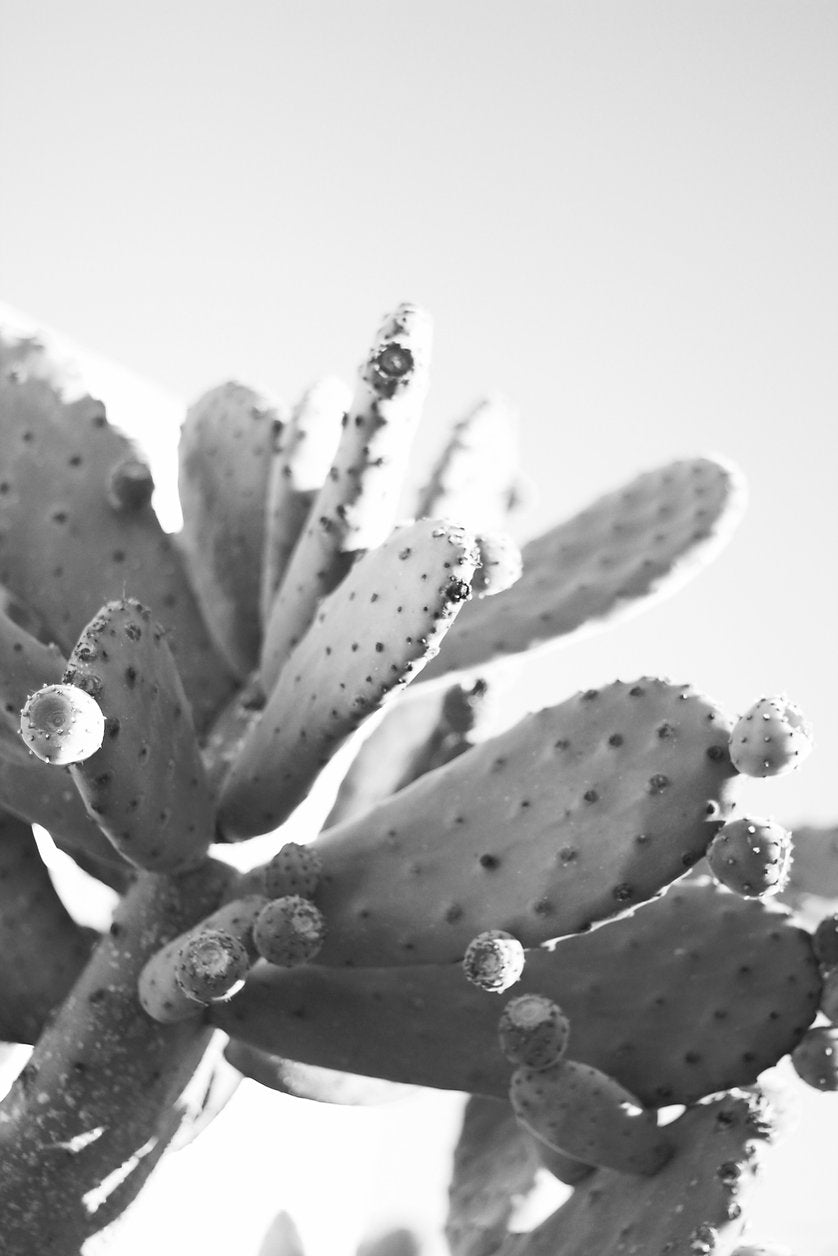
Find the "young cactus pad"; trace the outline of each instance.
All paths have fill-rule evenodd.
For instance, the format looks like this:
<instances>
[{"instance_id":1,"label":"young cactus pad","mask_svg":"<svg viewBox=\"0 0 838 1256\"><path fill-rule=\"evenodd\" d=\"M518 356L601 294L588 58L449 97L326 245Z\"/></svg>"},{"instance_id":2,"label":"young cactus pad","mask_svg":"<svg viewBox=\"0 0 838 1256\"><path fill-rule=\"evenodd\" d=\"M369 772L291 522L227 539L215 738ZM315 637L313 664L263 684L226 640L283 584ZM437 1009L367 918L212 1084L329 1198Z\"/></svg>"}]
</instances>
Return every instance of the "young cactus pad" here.
<instances>
[{"instance_id":1,"label":"young cactus pad","mask_svg":"<svg viewBox=\"0 0 838 1256\"><path fill-rule=\"evenodd\" d=\"M454 961L487 922L516 936L526 948L579 931L648 900L700 859L727 810L734 773L727 754L728 722L711 702L688 687L652 678L581 692L560 705L529 716L503 735L486 741L401 791L366 815L325 833L316 844L324 863L318 901L330 926L318 962L379 965Z\"/></svg>"}]
</instances>

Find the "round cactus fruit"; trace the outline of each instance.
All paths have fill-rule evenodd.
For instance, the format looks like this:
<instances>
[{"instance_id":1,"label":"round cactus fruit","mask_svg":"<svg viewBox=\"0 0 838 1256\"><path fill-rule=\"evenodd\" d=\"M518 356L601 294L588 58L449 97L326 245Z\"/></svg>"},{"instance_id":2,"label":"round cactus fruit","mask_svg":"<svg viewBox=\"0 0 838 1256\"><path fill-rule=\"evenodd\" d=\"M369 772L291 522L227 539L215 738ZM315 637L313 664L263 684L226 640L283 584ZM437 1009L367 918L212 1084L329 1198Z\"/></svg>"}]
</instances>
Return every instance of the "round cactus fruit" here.
<instances>
[{"instance_id":1,"label":"round cactus fruit","mask_svg":"<svg viewBox=\"0 0 838 1256\"><path fill-rule=\"evenodd\" d=\"M56 684L43 687L29 697L21 712L20 723L21 735L31 751L42 761L57 765L65 765L85 761L101 747L105 729L104 715L94 699L83 690L74 685Z\"/></svg>"},{"instance_id":2,"label":"round cactus fruit","mask_svg":"<svg viewBox=\"0 0 838 1256\"><path fill-rule=\"evenodd\" d=\"M719 830L708 848L707 857L710 868L717 880L728 888L745 897L762 897L773 894L782 889L786 880L790 863L791 847L791 834L773 820L756 817L743 817L727 823Z\"/></svg>"},{"instance_id":3,"label":"round cactus fruit","mask_svg":"<svg viewBox=\"0 0 838 1256\"><path fill-rule=\"evenodd\" d=\"M815 1089L834 1092L838 1089L838 1029L831 1025L811 1027L791 1054L791 1061L800 1078Z\"/></svg>"},{"instance_id":4,"label":"round cactus fruit","mask_svg":"<svg viewBox=\"0 0 838 1256\"><path fill-rule=\"evenodd\" d=\"M814 931L812 938L812 947L819 964L826 969L838 967L838 914L833 914L821 920Z\"/></svg>"},{"instance_id":5,"label":"round cactus fruit","mask_svg":"<svg viewBox=\"0 0 838 1256\"><path fill-rule=\"evenodd\" d=\"M738 719L730 734L730 758L740 773L755 777L771 777L790 772L799 766L812 749L813 740L811 727L798 707L782 695L771 698L762 698Z\"/></svg>"},{"instance_id":6,"label":"round cactus fruit","mask_svg":"<svg viewBox=\"0 0 838 1256\"><path fill-rule=\"evenodd\" d=\"M471 983L488 992L501 993L517 982L523 971L525 960L525 951L519 940L507 932L500 930L489 930L478 935L469 943L463 959L463 967L466 977Z\"/></svg>"},{"instance_id":7,"label":"round cactus fruit","mask_svg":"<svg viewBox=\"0 0 838 1256\"><path fill-rule=\"evenodd\" d=\"M512 999L506 1005L499 1021L498 1030L501 1049L506 1058L514 1065L523 1065L536 1070L547 1068L562 1058L566 1049L569 1032L569 1022L556 1003L544 996L533 994L525 994Z\"/></svg>"},{"instance_id":8,"label":"round cactus fruit","mask_svg":"<svg viewBox=\"0 0 838 1256\"><path fill-rule=\"evenodd\" d=\"M254 944L260 955L271 963L283 967L293 967L308 962L317 954L322 944L324 933L324 921L321 913L310 901L299 895L287 895L273 900L264 907L256 920L253 931Z\"/></svg>"},{"instance_id":9,"label":"round cactus fruit","mask_svg":"<svg viewBox=\"0 0 838 1256\"><path fill-rule=\"evenodd\" d=\"M111 469L107 490L108 502L115 511L136 512L149 504L155 487L151 471L148 465L139 459L125 459Z\"/></svg>"},{"instance_id":10,"label":"round cactus fruit","mask_svg":"<svg viewBox=\"0 0 838 1256\"><path fill-rule=\"evenodd\" d=\"M296 895L311 899L316 892L322 869L322 861L320 856L312 847L288 841L268 863L265 870L265 889L268 896L273 899Z\"/></svg>"},{"instance_id":11,"label":"round cactus fruit","mask_svg":"<svg viewBox=\"0 0 838 1256\"><path fill-rule=\"evenodd\" d=\"M204 1004L228 997L239 988L250 966L248 954L241 941L231 934L221 930L205 930L190 937L181 949L175 965L175 979L179 988L189 998Z\"/></svg>"}]
</instances>

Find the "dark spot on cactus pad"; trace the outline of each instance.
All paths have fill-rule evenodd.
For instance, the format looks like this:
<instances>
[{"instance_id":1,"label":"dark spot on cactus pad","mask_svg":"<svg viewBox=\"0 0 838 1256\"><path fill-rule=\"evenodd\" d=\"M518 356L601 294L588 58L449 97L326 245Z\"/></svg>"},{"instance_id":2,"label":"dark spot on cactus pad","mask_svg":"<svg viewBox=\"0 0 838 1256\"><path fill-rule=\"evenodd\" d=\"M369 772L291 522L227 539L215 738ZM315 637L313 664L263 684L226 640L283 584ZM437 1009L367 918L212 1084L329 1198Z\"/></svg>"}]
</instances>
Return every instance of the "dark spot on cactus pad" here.
<instances>
[{"instance_id":1,"label":"dark spot on cactus pad","mask_svg":"<svg viewBox=\"0 0 838 1256\"><path fill-rule=\"evenodd\" d=\"M377 356L374 362L377 372L388 379L397 380L409 373L413 366L413 355L409 349L394 342L384 346Z\"/></svg>"},{"instance_id":2,"label":"dark spot on cactus pad","mask_svg":"<svg viewBox=\"0 0 838 1256\"><path fill-rule=\"evenodd\" d=\"M445 911L445 920L449 923L455 923L461 919L463 915L463 908L459 905L453 904Z\"/></svg>"},{"instance_id":3,"label":"dark spot on cactus pad","mask_svg":"<svg viewBox=\"0 0 838 1256\"><path fill-rule=\"evenodd\" d=\"M593 789L588 789L583 796L584 800L588 803L593 803L599 801L599 794L597 790Z\"/></svg>"},{"instance_id":4,"label":"dark spot on cactus pad","mask_svg":"<svg viewBox=\"0 0 838 1256\"><path fill-rule=\"evenodd\" d=\"M667 722L663 722L657 729L657 736L661 739L666 739L674 737L676 731L673 725Z\"/></svg>"},{"instance_id":5,"label":"dark spot on cactus pad","mask_svg":"<svg viewBox=\"0 0 838 1256\"><path fill-rule=\"evenodd\" d=\"M712 745L706 750L707 757L713 761L720 761L724 759L727 753L727 751L725 747L718 745Z\"/></svg>"},{"instance_id":6,"label":"dark spot on cactus pad","mask_svg":"<svg viewBox=\"0 0 838 1256\"><path fill-rule=\"evenodd\" d=\"M663 792L669 784L669 778L663 774L655 774L649 779L648 786L649 793L654 794L659 794Z\"/></svg>"},{"instance_id":7,"label":"dark spot on cactus pad","mask_svg":"<svg viewBox=\"0 0 838 1256\"><path fill-rule=\"evenodd\" d=\"M132 666L128 666L125 670L124 675L127 683L129 687L133 687L136 681L137 677L136 669Z\"/></svg>"},{"instance_id":8,"label":"dark spot on cactus pad","mask_svg":"<svg viewBox=\"0 0 838 1256\"><path fill-rule=\"evenodd\" d=\"M629 883L621 883L614 888L612 892L614 897L617 901L622 903L629 902L634 896L634 889Z\"/></svg>"},{"instance_id":9,"label":"dark spot on cactus pad","mask_svg":"<svg viewBox=\"0 0 838 1256\"><path fill-rule=\"evenodd\" d=\"M642 696L645 691L640 685L636 685L631 688L628 691L629 696Z\"/></svg>"},{"instance_id":10,"label":"dark spot on cactus pad","mask_svg":"<svg viewBox=\"0 0 838 1256\"><path fill-rule=\"evenodd\" d=\"M500 860L495 856L491 854L484 854L480 856L479 861L480 865L484 868L490 870L496 869L500 864Z\"/></svg>"},{"instance_id":11,"label":"dark spot on cactus pad","mask_svg":"<svg viewBox=\"0 0 838 1256\"><path fill-rule=\"evenodd\" d=\"M559 857L562 863L569 863L574 861L577 857L578 853L574 848L565 846L559 852Z\"/></svg>"},{"instance_id":12,"label":"dark spot on cactus pad","mask_svg":"<svg viewBox=\"0 0 838 1256\"><path fill-rule=\"evenodd\" d=\"M623 736L619 733L612 733L608 739L608 744L612 746L617 747L623 744L624 740Z\"/></svg>"},{"instance_id":13,"label":"dark spot on cactus pad","mask_svg":"<svg viewBox=\"0 0 838 1256\"><path fill-rule=\"evenodd\" d=\"M599 691L594 688L581 692L580 698L584 701L589 701L595 699L599 696Z\"/></svg>"},{"instance_id":14,"label":"dark spot on cactus pad","mask_svg":"<svg viewBox=\"0 0 838 1256\"><path fill-rule=\"evenodd\" d=\"M384 651L385 647L383 642L375 642L375 650L380 653Z\"/></svg>"},{"instance_id":15,"label":"dark spot on cactus pad","mask_svg":"<svg viewBox=\"0 0 838 1256\"><path fill-rule=\"evenodd\" d=\"M554 749L563 750L569 748L570 742L565 738L560 738L554 742Z\"/></svg>"}]
</instances>

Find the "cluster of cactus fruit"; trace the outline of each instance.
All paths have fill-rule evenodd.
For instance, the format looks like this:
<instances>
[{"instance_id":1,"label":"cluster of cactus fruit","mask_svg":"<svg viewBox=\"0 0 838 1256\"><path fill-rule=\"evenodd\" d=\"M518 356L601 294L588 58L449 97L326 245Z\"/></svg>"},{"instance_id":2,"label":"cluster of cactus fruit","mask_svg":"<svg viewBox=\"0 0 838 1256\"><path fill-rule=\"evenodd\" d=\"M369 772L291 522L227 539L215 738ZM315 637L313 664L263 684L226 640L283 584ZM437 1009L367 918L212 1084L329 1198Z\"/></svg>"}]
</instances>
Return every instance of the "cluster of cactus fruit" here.
<instances>
[{"instance_id":1,"label":"cluster of cactus fruit","mask_svg":"<svg viewBox=\"0 0 838 1256\"><path fill-rule=\"evenodd\" d=\"M643 474L518 550L507 531L519 497L511 406L498 396L482 401L454 429L425 487L405 511L401 496L428 377L431 326L423 310L404 304L384 321L351 392L326 379L286 414L238 383L213 389L187 412L180 443L181 532L166 535L154 514L150 470L91 397L70 399L38 342L7 337L0 348L0 931L0 1037L35 1047L0 1109L0 1230L6 1256L76 1256L86 1239L117 1222L168 1148L210 1118L221 1101L210 1079L198 1110L181 1099L220 1041L237 1073L310 1100L370 1103L420 1085L470 1093L455 1160L447 1234L454 1256L605 1256L778 1251L748 1240L748 1190L774 1126L758 1075L789 1054L802 1077L824 1090L838 1087L838 917L830 916L812 934L776 899L789 878L790 834L771 818L737 813L739 775L770 777L795 768L812 745L807 721L786 697L763 698L735 722L690 686L652 677L585 690L496 734L486 728L497 664L614 618L675 586L715 554L742 512L742 485L734 469L708 457L680 461ZM104 935L76 924L54 889L33 840L32 825L121 898ZM281 831L339 752L350 762L324 828L292 842ZM570 1199L530 1234L510 1232L512 1208L541 1169L574 1186ZM229 844L276 832L274 857L240 871L227 856Z\"/></svg>"}]
</instances>

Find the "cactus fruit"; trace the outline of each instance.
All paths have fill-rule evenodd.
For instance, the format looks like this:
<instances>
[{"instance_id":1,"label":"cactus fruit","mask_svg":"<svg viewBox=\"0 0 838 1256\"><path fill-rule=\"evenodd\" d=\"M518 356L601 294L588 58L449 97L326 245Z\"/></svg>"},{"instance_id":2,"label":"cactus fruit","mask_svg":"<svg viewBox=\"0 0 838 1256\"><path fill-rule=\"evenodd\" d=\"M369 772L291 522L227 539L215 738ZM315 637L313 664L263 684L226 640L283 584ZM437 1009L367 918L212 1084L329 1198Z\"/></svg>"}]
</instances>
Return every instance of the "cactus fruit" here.
<instances>
[{"instance_id":1,"label":"cactus fruit","mask_svg":"<svg viewBox=\"0 0 838 1256\"><path fill-rule=\"evenodd\" d=\"M795 1049L791 1053L791 1061L799 1077L810 1086L821 1091L832 1092L838 1090L838 1029L831 1025L827 1026L819 1025L809 1029Z\"/></svg>"},{"instance_id":2,"label":"cactus fruit","mask_svg":"<svg viewBox=\"0 0 838 1256\"><path fill-rule=\"evenodd\" d=\"M801 710L783 695L770 698L761 698L738 719L731 732L730 751L731 758L738 771L753 777L768 777L781 775L796 769L810 752L813 745L812 730Z\"/></svg>"},{"instance_id":3,"label":"cactus fruit","mask_svg":"<svg viewBox=\"0 0 838 1256\"><path fill-rule=\"evenodd\" d=\"M528 994L511 999L505 1006L499 1022L498 1031L501 1049L506 1058L514 1065L522 1065L532 1070L547 1068L562 1058L566 1049L570 1024L557 1004L543 996Z\"/></svg>"},{"instance_id":4,"label":"cactus fruit","mask_svg":"<svg viewBox=\"0 0 838 1256\"><path fill-rule=\"evenodd\" d=\"M503 930L489 930L481 933L471 940L463 958L463 970L467 979L478 988L493 993L502 993L519 980L524 967L525 951L519 940Z\"/></svg>"},{"instance_id":5,"label":"cactus fruit","mask_svg":"<svg viewBox=\"0 0 838 1256\"><path fill-rule=\"evenodd\" d=\"M786 882L791 855L791 834L773 820L749 816L728 821L715 835L707 851L707 859L713 875L728 888L747 897L757 897L773 894L783 889Z\"/></svg>"},{"instance_id":6,"label":"cactus fruit","mask_svg":"<svg viewBox=\"0 0 838 1256\"><path fill-rule=\"evenodd\" d=\"M265 867L264 880L265 892L270 900L289 895L297 895L312 899L318 887L322 870L322 861L317 851L311 847L292 842L284 844Z\"/></svg>"},{"instance_id":7,"label":"cactus fruit","mask_svg":"<svg viewBox=\"0 0 838 1256\"><path fill-rule=\"evenodd\" d=\"M651 676L585 690L490 737L485 694L498 692L484 666L603 623L679 583L727 537L743 499L738 474L716 459L694 458L649 471L521 550L503 540L519 482L512 408L498 397L480 404L454 431L409 522L398 524L398 500L429 375L430 318L408 303L387 318L363 362L352 400L334 386L312 388L288 419L243 385L221 385L189 410L179 451L184 530L169 537L155 514L149 468L90 396L71 401L40 345L0 343L0 924L9 971L0 977L0 1033L36 1041L30 1061L0 1107L0 1226L4 1256L72 1256L128 1209L162 1155L211 1117L226 1089L212 1084L202 1118L179 1095L203 1074L217 1028L228 1033L227 1059L263 1085L325 1102L377 1102L421 1085L472 1093L450 1228L458 1256L512 1255L729 1250L744 1224L741 1200L763 1130L753 1098L730 1093L791 1052L819 1085L832 1075L832 1027L815 1026L834 941L823 928L814 943L782 908L688 875L732 816L747 731L730 742L731 721L695 689ZM109 929L96 940L67 915L32 847L31 825L42 825L75 861L122 896ZM273 832L315 790L338 749L346 756L368 734L328 822L241 859L242 873L211 857L211 844ZM576 1188L570 1202L528 1238L506 1235L518 1186L525 1193L540 1165ZM800 760L809 732L790 703L772 703L759 745L761 775ZM88 720L72 722L53 698L68 691L104 732L85 759L64 754ZM679 1120L663 1126L660 1108L688 1104ZM464 1147L487 1131L485 1157ZM491 999L517 976L514 999Z\"/></svg>"},{"instance_id":8,"label":"cactus fruit","mask_svg":"<svg viewBox=\"0 0 838 1256\"><path fill-rule=\"evenodd\" d=\"M46 685L27 699L20 716L20 733L30 750L43 762L61 765L75 764L90 758L101 747L105 732L105 719L94 698L74 684Z\"/></svg>"},{"instance_id":9,"label":"cactus fruit","mask_svg":"<svg viewBox=\"0 0 838 1256\"><path fill-rule=\"evenodd\" d=\"M261 956L272 964L283 967L291 967L309 962L318 952L322 944L324 925L323 917L315 905L299 895L288 895L271 901L265 905L254 923L253 932L254 945Z\"/></svg>"},{"instance_id":10,"label":"cactus fruit","mask_svg":"<svg viewBox=\"0 0 838 1256\"><path fill-rule=\"evenodd\" d=\"M241 941L232 934L222 930L203 930L189 938L178 954L175 970L175 979L182 992L189 998L200 1004L207 1004L217 999L228 997L242 982L250 965L247 951Z\"/></svg>"}]
</instances>

